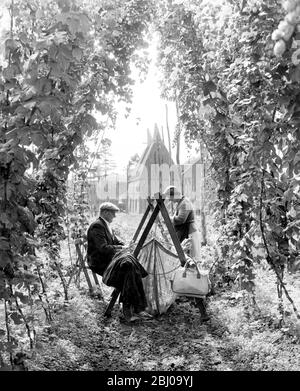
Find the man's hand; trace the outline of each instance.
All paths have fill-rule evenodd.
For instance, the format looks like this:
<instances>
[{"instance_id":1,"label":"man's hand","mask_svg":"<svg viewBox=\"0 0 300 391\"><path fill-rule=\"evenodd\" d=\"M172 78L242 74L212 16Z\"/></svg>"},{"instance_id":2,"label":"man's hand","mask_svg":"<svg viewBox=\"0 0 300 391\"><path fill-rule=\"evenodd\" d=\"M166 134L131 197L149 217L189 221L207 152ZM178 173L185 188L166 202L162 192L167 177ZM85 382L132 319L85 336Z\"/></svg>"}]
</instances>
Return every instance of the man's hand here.
<instances>
[{"instance_id":1,"label":"man's hand","mask_svg":"<svg viewBox=\"0 0 300 391\"><path fill-rule=\"evenodd\" d=\"M182 247L184 252L186 252L190 250L191 250L192 243L191 242L191 238L187 238L189 239L185 239L182 243Z\"/></svg>"},{"instance_id":2,"label":"man's hand","mask_svg":"<svg viewBox=\"0 0 300 391\"><path fill-rule=\"evenodd\" d=\"M134 251L136 245L134 241L133 243L132 239L127 246L128 250L132 252Z\"/></svg>"},{"instance_id":3,"label":"man's hand","mask_svg":"<svg viewBox=\"0 0 300 391\"><path fill-rule=\"evenodd\" d=\"M195 265L195 263L193 259L189 258L187 260L187 266L189 266L190 267Z\"/></svg>"}]
</instances>

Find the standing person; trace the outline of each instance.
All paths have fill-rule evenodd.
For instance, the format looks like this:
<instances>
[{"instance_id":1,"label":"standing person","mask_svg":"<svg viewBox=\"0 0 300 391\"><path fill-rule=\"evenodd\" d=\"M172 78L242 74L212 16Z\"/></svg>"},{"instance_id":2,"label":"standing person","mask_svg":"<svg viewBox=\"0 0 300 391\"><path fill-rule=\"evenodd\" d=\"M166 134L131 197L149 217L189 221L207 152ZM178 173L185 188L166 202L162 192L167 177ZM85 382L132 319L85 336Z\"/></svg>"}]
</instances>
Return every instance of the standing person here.
<instances>
[{"instance_id":1,"label":"standing person","mask_svg":"<svg viewBox=\"0 0 300 391\"><path fill-rule=\"evenodd\" d=\"M120 208L109 202L105 202L100 205L99 218L90 225L87 232L87 239L88 243L87 252L88 265L92 271L102 276L114 259L113 266L109 272L109 281L113 281L111 285L120 290L120 300L123 304L123 313L124 317L127 321L132 322L140 318L149 318L152 316L144 311L147 305L147 303L141 279L147 275L146 271L130 253L122 251L124 248L124 242L119 239L114 233L110 225Z\"/></svg>"},{"instance_id":2,"label":"standing person","mask_svg":"<svg viewBox=\"0 0 300 391\"><path fill-rule=\"evenodd\" d=\"M200 233L195 222L195 213L191 201L187 198L174 186L170 186L165 189L164 194L172 202L177 204L174 215L170 218L174 227L181 244L185 239L190 239L190 250L189 254L196 262L200 260L200 256L201 238ZM199 308L201 315L201 320L204 321L210 320L206 310L204 299L200 298L195 298L195 305Z\"/></svg>"}]
</instances>

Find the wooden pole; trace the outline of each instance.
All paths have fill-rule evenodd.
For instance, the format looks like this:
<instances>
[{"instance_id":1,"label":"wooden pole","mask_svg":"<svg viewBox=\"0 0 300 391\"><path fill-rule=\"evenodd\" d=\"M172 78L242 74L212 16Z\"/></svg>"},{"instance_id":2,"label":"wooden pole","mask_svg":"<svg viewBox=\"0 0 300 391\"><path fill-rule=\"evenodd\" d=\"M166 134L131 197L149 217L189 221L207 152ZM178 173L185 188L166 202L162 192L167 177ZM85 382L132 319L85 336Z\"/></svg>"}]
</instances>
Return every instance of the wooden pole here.
<instances>
[{"instance_id":1,"label":"wooden pole","mask_svg":"<svg viewBox=\"0 0 300 391\"><path fill-rule=\"evenodd\" d=\"M152 214L149 220L141 237L134 251L134 256L137 258L140 251L146 239L155 220L158 214L160 209L158 204L157 204L154 209Z\"/></svg>"},{"instance_id":2,"label":"wooden pole","mask_svg":"<svg viewBox=\"0 0 300 391\"><path fill-rule=\"evenodd\" d=\"M177 121L178 127L178 131L176 137L176 164L180 165L180 140L181 132L180 115L180 111L178 102L177 93L175 97L176 107Z\"/></svg>"},{"instance_id":3,"label":"wooden pole","mask_svg":"<svg viewBox=\"0 0 300 391\"><path fill-rule=\"evenodd\" d=\"M170 164L171 166L172 153L171 146L170 133L168 119L168 108L167 104L165 104L166 120L166 124L168 139L168 144L170 159Z\"/></svg>"},{"instance_id":4,"label":"wooden pole","mask_svg":"<svg viewBox=\"0 0 300 391\"><path fill-rule=\"evenodd\" d=\"M111 299L104 313L105 318L106 317L110 317L111 315L112 309L119 295L120 291L118 289L114 289L113 293L112 291Z\"/></svg>"},{"instance_id":5,"label":"wooden pole","mask_svg":"<svg viewBox=\"0 0 300 391\"><path fill-rule=\"evenodd\" d=\"M205 205L205 182L206 174L205 165L204 152L202 143L200 143L200 153L202 168L203 168L201 178L201 202L200 209L201 229L201 245L207 245L207 235L206 220L205 209L204 211Z\"/></svg>"},{"instance_id":6,"label":"wooden pole","mask_svg":"<svg viewBox=\"0 0 300 391\"><path fill-rule=\"evenodd\" d=\"M157 201L160 210L168 229L174 245L180 261L182 265L185 264L186 260L185 255L182 248L179 240L173 225L170 218L167 210L165 205L164 204L164 200L160 197Z\"/></svg>"},{"instance_id":7,"label":"wooden pole","mask_svg":"<svg viewBox=\"0 0 300 391\"><path fill-rule=\"evenodd\" d=\"M135 233L133 237L132 241L135 242L138 236L145 221L151 209L150 205L148 205L146 210L143 216Z\"/></svg>"}]
</instances>

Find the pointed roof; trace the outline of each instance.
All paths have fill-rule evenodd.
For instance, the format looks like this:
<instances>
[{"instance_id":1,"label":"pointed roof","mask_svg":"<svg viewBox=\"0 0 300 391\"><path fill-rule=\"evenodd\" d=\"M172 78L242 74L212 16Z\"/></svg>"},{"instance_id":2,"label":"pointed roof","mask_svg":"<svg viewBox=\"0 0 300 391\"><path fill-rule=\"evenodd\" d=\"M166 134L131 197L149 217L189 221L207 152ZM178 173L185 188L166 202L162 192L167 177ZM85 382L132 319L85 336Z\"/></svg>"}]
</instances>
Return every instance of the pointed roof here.
<instances>
[{"instance_id":1,"label":"pointed roof","mask_svg":"<svg viewBox=\"0 0 300 391\"><path fill-rule=\"evenodd\" d=\"M162 140L159 130L157 123L155 123L153 137L153 141L156 142L162 142Z\"/></svg>"},{"instance_id":2,"label":"pointed roof","mask_svg":"<svg viewBox=\"0 0 300 391\"><path fill-rule=\"evenodd\" d=\"M147 145L150 145L152 142L152 138L149 128L147 128Z\"/></svg>"},{"instance_id":3,"label":"pointed roof","mask_svg":"<svg viewBox=\"0 0 300 391\"><path fill-rule=\"evenodd\" d=\"M158 147L154 145L156 144L160 144L164 146L165 149L169 156L169 152L164 143L164 142L161 137L158 126L155 122L154 128L154 132L152 138L149 129L147 129L147 140L148 142L146 147L142 154L140 159L138 163L135 168L132 169L131 176L132 178L137 177L142 174L143 168L148 159L152 149ZM172 164L172 159L170 159L170 164ZM151 142L149 143L150 138L151 138Z\"/></svg>"}]
</instances>

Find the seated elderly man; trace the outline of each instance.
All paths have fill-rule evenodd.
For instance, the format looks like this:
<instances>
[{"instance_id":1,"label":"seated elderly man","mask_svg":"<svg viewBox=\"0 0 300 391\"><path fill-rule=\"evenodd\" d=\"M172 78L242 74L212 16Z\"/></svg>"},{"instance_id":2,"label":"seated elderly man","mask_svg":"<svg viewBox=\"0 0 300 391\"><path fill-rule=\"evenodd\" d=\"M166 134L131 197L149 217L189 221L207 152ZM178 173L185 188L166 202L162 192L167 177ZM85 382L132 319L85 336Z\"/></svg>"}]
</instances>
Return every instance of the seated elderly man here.
<instances>
[{"instance_id":1,"label":"seated elderly man","mask_svg":"<svg viewBox=\"0 0 300 391\"><path fill-rule=\"evenodd\" d=\"M143 287L142 280L147 274L145 270L129 252L125 251L124 243L114 233L110 225L120 208L109 202L105 202L100 205L100 215L98 219L92 223L88 229L87 235L88 247L87 249L88 263L92 271L104 277L107 284L116 288L120 291L120 300L123 304L123 313L126 320L132 322L138 319L152 317L145 310L147 303ZM104 274L109 270L109 276Z\"/></svg>"}]
</instances>

